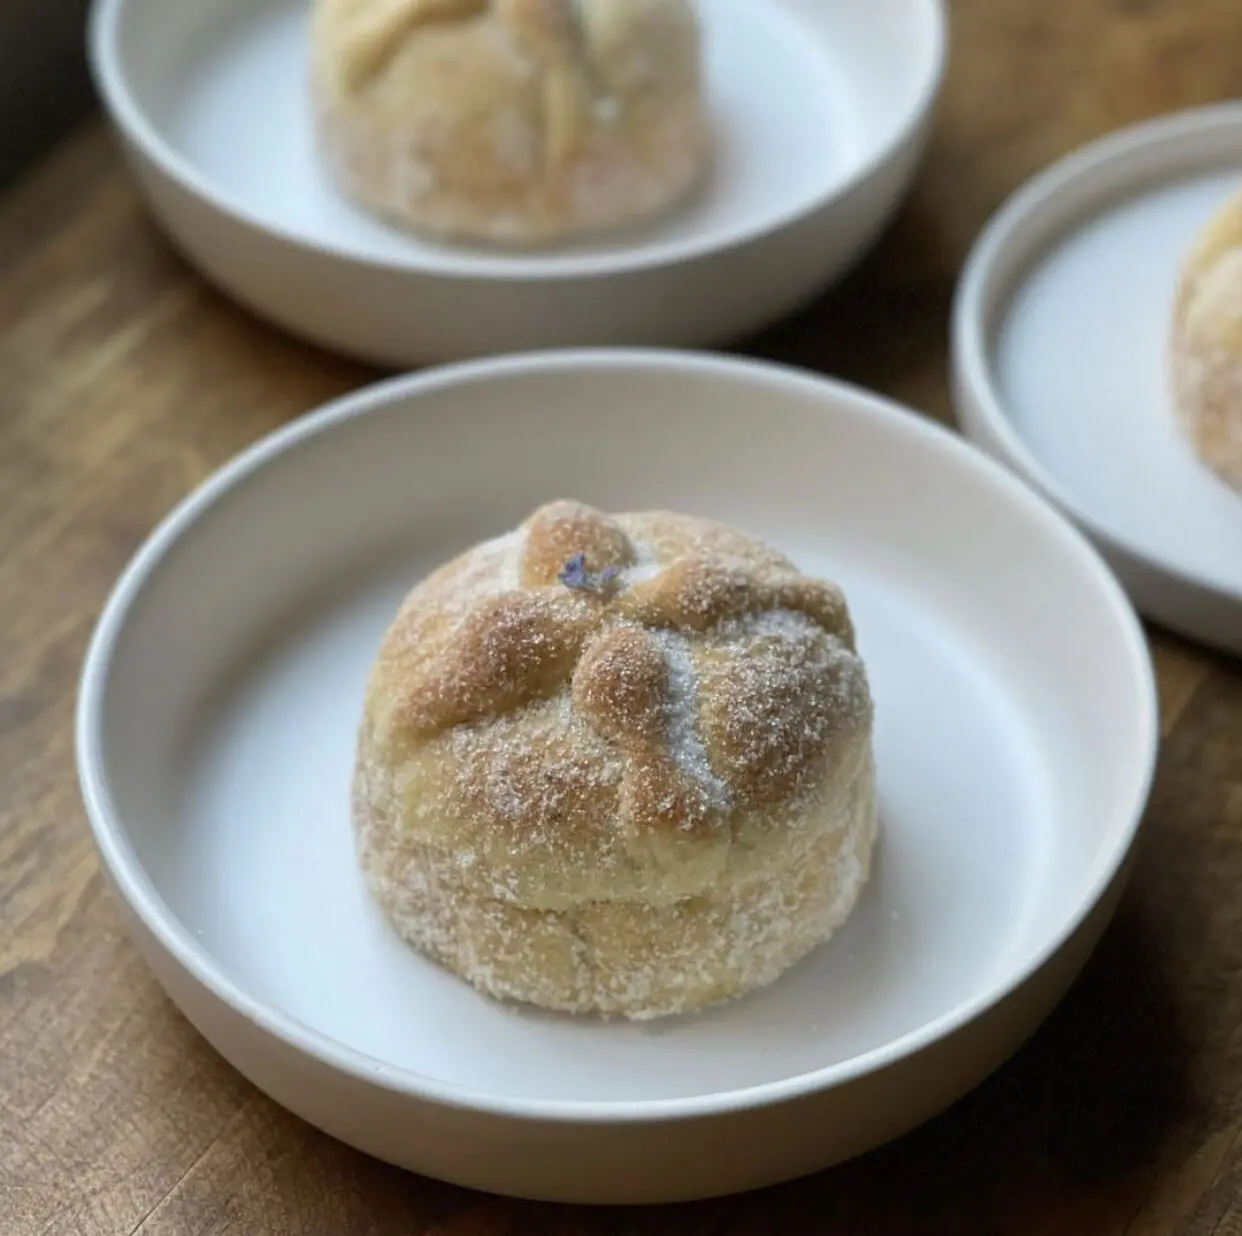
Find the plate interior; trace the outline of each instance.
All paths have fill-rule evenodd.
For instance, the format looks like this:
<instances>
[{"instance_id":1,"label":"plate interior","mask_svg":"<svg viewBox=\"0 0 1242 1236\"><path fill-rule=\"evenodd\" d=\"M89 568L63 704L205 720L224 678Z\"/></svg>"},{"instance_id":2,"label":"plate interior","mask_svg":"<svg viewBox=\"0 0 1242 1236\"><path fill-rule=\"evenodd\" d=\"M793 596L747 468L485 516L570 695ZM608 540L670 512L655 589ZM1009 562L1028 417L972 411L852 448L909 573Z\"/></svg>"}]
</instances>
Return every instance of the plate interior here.
<instances>
[{"instance_id":1,"label":"plate interior","mask_svg":"<svg viewBox=\"0 0 1242 1236\"><path fill-rule=\"evenodd\" d=\"M623 251L636 255L692 240L709 243L808 207L844 182L897 133L919 105L919 90L928 77L933 45L930 7L921 0L871 0L864 7L847 0L701 0L709 78L718 135L718 162L710 182L679 211L639 231L530 256L508 255L516 270L554 268L557 260ZM307 5L304 0L218 0L202 5L169 5L163 0L131 0L119 35L123 70L147 118L171 146L228 201L268 226L378 262L469 263L472 250L420 241L356 208L336 192L316 157L307 96Z\"/></svg>"},{"instance_id":2,"label":"plate interior","mask_svg":"<svg viewBox=\"0 0 1242 1236\"><path fill-rule=\"evenodd\" d=\"M1201 463L1175 423L1167 379L1168 340L1181 261L1201 226L1242 184L1237 168L1182 176L1135 190L1080 219L1042 251L998 314L992 359L1007 414L1037 460L1101 529L1175 567L1242 596L1242 497Z\"/></svg>"},{"instance_id":3,"label":"plate interior","mask_svg":"<svg viewBox=\"0 0 1242 1236\"><path fill-rule=\"evenodd\" d=\"M106 780L130 846L173 921L220 972L255 999L364 1054L479 1094L599 1101L668 1098L728 1090L805 1073L882 1046L996 987L1055 937L1129 836L1147 700L1123 614L1095 559L1059 521L995 468L899 413L877 413L856 395L798 379L741 378L739 369L671 360L523 369L426 390L368 396L375 408L300 441L205 504L159 560L131 606L114 651L103 715ZM347 799L354 733L368 664L405 589L441 561L556 496L576 496L611 510L673 507L727 519L787 550L804 568L839 580L848 590L878 705L877 750L884 835L877 873L843 932L767 990L701 1015L634 1026L496 1005L402 946L369 902L354 863Z\"/></svg>"}]
</instances>

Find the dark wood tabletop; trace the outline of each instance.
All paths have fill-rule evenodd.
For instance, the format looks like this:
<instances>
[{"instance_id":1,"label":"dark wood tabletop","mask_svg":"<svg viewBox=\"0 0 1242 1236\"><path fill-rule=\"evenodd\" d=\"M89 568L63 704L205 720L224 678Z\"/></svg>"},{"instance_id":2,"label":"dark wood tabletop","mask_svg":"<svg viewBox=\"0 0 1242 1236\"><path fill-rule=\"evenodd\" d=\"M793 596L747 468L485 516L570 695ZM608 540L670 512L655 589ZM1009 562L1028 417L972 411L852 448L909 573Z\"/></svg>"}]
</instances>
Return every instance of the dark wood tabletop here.
<instances>
[{"instance_id":1,"label":"dark wood tabletop","mask_svg":"<svg viewBox=\"0 0 1242 1236\"><path fill-rule=\"evenodd\" d=\"M387 1234L453 1236L616 1233L1204 1236L1242 1234L1242 665L1151 631L1162 694L1164 750L1137 869L1118 917L1082 978L1046 1026L1010 1064L950 1112L892 1147L808 1180L736 1199L648 1210L573 1210L484 1198L389 1168L341 1146L278 1109L217 1058L173 1008L123 935L119 913L102 883L78 794L71 743L76 677L89 633L114 578L159 517L237 449L297 414L375 375L294 342L225 301L170 251L149 222L100 122L91 121L0 199L0 1231L26 1234ZM955 0L951 69L935 134L914 194L891 231L855 275L804 314L741 349L847 377L948 420L947 317L956 275L987 216L1030 174L1084 141L1144 116L1242 93L1241 0Z\"/></svg>"}]
</instances>

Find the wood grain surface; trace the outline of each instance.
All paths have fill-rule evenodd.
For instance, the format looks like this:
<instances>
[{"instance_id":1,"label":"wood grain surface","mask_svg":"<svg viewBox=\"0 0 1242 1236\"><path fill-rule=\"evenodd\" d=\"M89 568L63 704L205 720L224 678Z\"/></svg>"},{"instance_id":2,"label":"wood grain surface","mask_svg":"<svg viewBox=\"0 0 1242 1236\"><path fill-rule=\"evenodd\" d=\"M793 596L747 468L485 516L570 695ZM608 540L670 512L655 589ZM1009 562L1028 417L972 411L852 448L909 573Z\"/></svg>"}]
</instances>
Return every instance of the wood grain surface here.
<instances>
[{"instance_id":1,"label":"wood grain surface","mask_svg":"<svg viewBox=\"0 0 1242 1236\"><path fill-rule=\"evenodd\" d=\"M255 437L373 374L290 341L220 298L177 258L151 228L104 132L95 122L56 151L0 203L0 1232L26 1234L407 1234L413 1236L627 1233L1194 1236L1242 1234L1242 665L1153 632L1166 742L1137 871L1119 916L1074 992L1016 1060L949 1113L892 1147L816 1178L739 1199L641 1211L571 1210L488 1199L392 1170L344 1148L276 1108L216 1057L171 1006L122 934L118 912L101 882L74 779L71 724L77 673L89 632L114 577L158 519L192 486ZM1237 0L955 0L951 72L934 140L913 198L877 251L841 289L743 350L843 375L947 418L946 333L951 290L970 241L1004 196L1045 163L1106 130L1167 109L1229 97L1242 87L1242 4Z\"/></svg>"}]
</instances>

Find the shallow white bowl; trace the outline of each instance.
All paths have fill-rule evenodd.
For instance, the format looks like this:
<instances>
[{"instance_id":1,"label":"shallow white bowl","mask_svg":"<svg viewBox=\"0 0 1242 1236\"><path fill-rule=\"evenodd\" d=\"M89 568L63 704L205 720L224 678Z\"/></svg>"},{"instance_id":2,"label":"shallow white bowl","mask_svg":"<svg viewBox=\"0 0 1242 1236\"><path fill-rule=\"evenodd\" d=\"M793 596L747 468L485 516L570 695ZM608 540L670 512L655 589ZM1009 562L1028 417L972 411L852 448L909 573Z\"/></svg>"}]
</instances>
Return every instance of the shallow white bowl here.
<instances>
[{"instance_id":1,"label":"shallow white bowl","mask_svg":"<svg viewBox=\"0 0 1242 1236\"><path fill-rule=\"evenodd\" d=\"M1176 428L1167 379L1168 338L1180 265L1198 230L1230 194L1242 188L1242 105L1230 104L1185 112L1123 130L1087 147L1041 174L1008 202L981 236L965 268L955 305L953 346L957 409L965 432L1060 505L1098 544L1144 613L1175 630L1233 652L1242 652L1242 497L1200 462Z\"/></svg>"},{"instance_id":2,"label":"shallow white bowl","mask_svg":"<svg viewBox=\"0 0 1242 1236\"><path fill-rule=\"evenodd\" d=\"M878 234L913 175L939 85L947 40L941 0L701 0L719 142L718 167L709 185L680 212L638 233L526 256L421 242L349 205L325 178L315 155L306 94L306 0L95 0L90 47L96 80L155 215L185 253L228 292L283 327L333 349L385 364L405 366L536 347L593 344L707 345L754 330L794 309L844 270Z\"/></svg>"},{"instance_id":3,"label":"shallow white bowl","mask_svg":"<svg viewBox=\"0 0 1242 1236\"><path fill-rule=\"evenodd\" d=\"M1092 549L1061 517L995 464L923 419L858 390L756 363L669 353L586 352L539 355L473 364L378 385L313 414L252 448L188 499L153 536L121 580L98 627L85 669L78 725L80 776L104 864L128 909L135 937L173 998L222 1054L277 1100L333 1135L397 1164L485 1190L583 1202L692 1198L763 1185L860 1153L942 1109L1002 1061L1048 1011L1080 967L1112 910L1148 788L1157 737L1152 674L1141 632L1124 596ZM404 591L437 563L561 495L613 509L673 507L723 518L767 538L847 588L876 695L883 844L875 879L843 933L767 990L703 1015L634 1026L500 1007L411 952L386 929L355 871L347 803L353 739L368 665Z\"/></svg>"}]
</instances>

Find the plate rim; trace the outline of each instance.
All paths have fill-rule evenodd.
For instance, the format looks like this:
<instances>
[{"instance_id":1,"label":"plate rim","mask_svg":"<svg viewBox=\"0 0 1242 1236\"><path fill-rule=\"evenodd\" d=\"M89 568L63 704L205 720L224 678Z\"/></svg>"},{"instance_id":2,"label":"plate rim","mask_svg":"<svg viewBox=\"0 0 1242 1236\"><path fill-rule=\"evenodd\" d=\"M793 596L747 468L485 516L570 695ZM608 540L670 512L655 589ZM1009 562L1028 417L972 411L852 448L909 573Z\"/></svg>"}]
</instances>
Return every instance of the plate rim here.
<instances>
[{"instance_id":1,"label":"plate rim","mask_svg":"<svg viewBox=\"0 0 1242 1236\"><path fill-rule=\"evenodd\" d=\"M993 269L1008 256L1010 247L1022 241L1022 232L1056 209L1061 198L1085 181L1100 195L1117 200L1139 180L1156 178L1133 171L1122 186L1108 191L1093 183L1118 162L1152 146L1175 149L1180 140L1216 131L1235 130L1242 139L1242 101L1230 101L1180 110L1116 129L1074 150L1030 178L1003 202L975 241L958 280L951 313L951 362L955 408L966 436L1030 483L1074 522L1102 551L1131 561L1188 589L1202 590L1242 609L1242 585L1190 568L1124 533L1106 527L1080 503L1075 491L1041 463L1006 411L991 356L989 324L998 306L1022 277L1020 270L995 288L990 287ZM1078 213L1091 214L1091 206Z\"/></svg>"},{"instance_id":2,"label":"plate rim","mask_svg":"<svg viewBox=\"0 0 1242 1236\"><path fill-rule=\"evenodd\" d=\"M778 363L712 353L659 349L558 349L462 362L382 380L334 399L252 443L181 500L140 546L115 584L91 637L81 674L75 720L75 752L80 788L97 849L116 890L153 941L196 984L286 1048L364 1084L444 1108L521 1120L592 1126L685 1121L757 1109L841 1087L891 1067L956 1035L1023 988L1071 942L1124 870L1140 832L1153 781L1160 736L1157 685L1142 627L1129 599L1094 546L1070 521L1009 471L945 427L875 392ZM167 554L220 499L286 453L349 422L425 393L536 372L571 371L585 367L703 375L775 383L849 404L856 413L877 417L984 474L1037 521L1088 569L1118 629L1142 703L1136 776L1130 800L1113 809L1123 824L1110 850L1094 859L1082 895L1039 949L945 1013L875 1048L835 1064L754 1085L687 1096L630 1100L552 1099L502 1095L442 1081L355 1049L244 991L169 908L138 860L111 792L102 751L102 711L116 646L131 610Z\"/></svg>"},{"instance_id":3,"label":"plate rim","mask_svg":"<svg viewBox=\"0 0 1242 1236\"><path fill-rule=\"evenodd\" d=\"M923 8L930 36L925 74L912 106L886 142L877 144L851 172L796 205L753 223L728 229L714 239L694 235L667 242L597 254L493 254L482 248L432 254L412 247L408 253L383 257L354 250L347 245L303 234L297 228L264 219L243 203L235 201L162 136L131 90L118 46L122 11L135 0L92 0L87 23L87 54L94 85L117 129L176 187L236 225L308 254L369 269L401 274L484 282L570 282L603 277L632 275L704 261L778 235L827 210L876 176L915 136L933 115L947 69L949 38L948 0L906 0Z\"/></svg>"}]
</instances>

